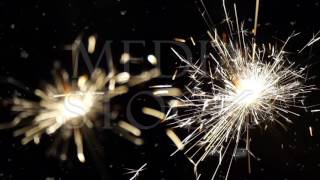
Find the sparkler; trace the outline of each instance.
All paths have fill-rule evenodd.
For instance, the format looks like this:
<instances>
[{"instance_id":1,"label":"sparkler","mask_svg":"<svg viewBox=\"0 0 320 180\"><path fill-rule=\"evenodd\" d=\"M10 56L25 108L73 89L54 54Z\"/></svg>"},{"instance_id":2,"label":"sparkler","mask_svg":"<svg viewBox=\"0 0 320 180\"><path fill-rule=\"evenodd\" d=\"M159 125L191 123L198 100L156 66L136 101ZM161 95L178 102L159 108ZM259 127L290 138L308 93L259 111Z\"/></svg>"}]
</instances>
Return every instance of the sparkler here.
<instances>
[{"instance_id":1,"label":"sparkler","mask_svg":"<svg viewBox=\"0 0 320 180\"><path fill-rule=\"evenodd\" d=\"M67 160L68 142L73 138L76 146L77 156L80 162L85 162L84 150L84 139L89 138L85 136L94 128L99 116L108 113L114 114L114 112L105 112L105 105L111 101L114 97L127 93L130 87L143 83L160 75L160 70L156 67L150 70L144 71L140 74L136 75L132 75L128 72L123 72L117 73L112 62L108 61L108 73L96 67L89 78L85 75L78 77L78 57L80 42L81 42L79 37L72 46L73 58L73 77L71 79L66 71L55 68L53 72L54 80L54 84L46 84L43 90L37 89L34 93L39 99L39 101L33 101L16 97L13 100L12 112L13 111L18 113L12 122L0 125L0 129L15 127L22 127L14 132L15 136L23 135L22 144L26 144L33 141L37 144L40 143L40 138L45 134L50 135L57 134L51 152L55 154L60 154L60 159ZM143 142L139 137L141 134L141 130L122 120L117 123L116 130L119 130L129 140L140 146ZM90 36L88 51L94 53L96 40L94 36ZM153 65L157 65L157 59L150 54L149 58ZM130 56L129 56L124 64L130 62ZM56 152L61 149L61 153Z\"/></svg>"},{"instance_id":2,"label":"sparkler","mask_svg":"<svg viewBox=\"0 0 320 180\"><path fill-rule=\"evenodd\" d=\"M26 144L33 140L35 143L39 143L40 139L43 134L51 135L56 133L59 134L54 143L54 149L63 148L60 157L64 161L67 157L68 146L66 143L73 137L76 145L78 160L84 163L85 159L83 149L83 135L88 131L94 127L94 122L99 114L104 113L104 104L106 101L106 97L110 98L124 93L127 91L127 87L121 86L114 88L110 86L108 90L105 93L105 86L116 77L108 75L100 69L96 69L89 78L85 76L80 76L74 85L66 71L65 71L56 69L54 72L54 84L47 84L43 90L36 89L34 94L40 98L39 102L29 100L15 97L13 100L13 106L11 110L19 113L7 127L11 127L20 126L26 123L29 118L32 118L32 121L24 127L15 131L14 134L16 136L23 135L22 144Z\"/></svg>"},{"instance_id":3,"label":"sparkler","mask_svg":"<svg viewBox=\"0 0 320 180\"><path fill-rule=\"evenodd\" d=\"M191 82L186 86L187 92L184 97L179 98L181 104L177 104L173 107L184 108L183 114L175 114L167 118L176 120L173 124L177 127L191 129L191 133L182 141L184 145L189 145L185 152L190 158L191 162L195 164L195 172L198 165L209 156L213 154L219 155L219 162L212 177L213 180L222 162L229 150L233 147L232 155L229 159L229 164L226 175L227 178L240 141L245 135L246 149L248 153L248 158L253 155L250 151L250 141L249 128L257 126L266 126L273 122L279 123L280 125L285 126L281 121L292 123L288 116L294 115L300 116L289 108L305 108L303 104L306 94L315 89L314 85L304 85L307 78L305 72L307 67L298 67L292 62L290 62L284 49L290 39L297 34L293 34L285 41L283 46L279 49L272 45L264 45L258 46L255 41L257 29L257 24L259 1L257 1L255 17L255 25L253 31L254 37L251 42L249 38L243 24L239 25L237 14L236 5L234 5L236 28L231 22L226 10L225 2L223 0L223 7L225 11L229 34L229 39L221 37L218 31L212 27L211 20L203 17L212 30L208 32L210 39L212 50L205 62L201 62L193 63L183 57L176 51L172 49L176 56L187 65L189 75ZM201 2L204 7L204 11L203 15L209 15L202 1ZM314 38L307 46L311 45L318 39ZM249 160L249 174L250 172L250 158Z\"/></svg>"}]
</instances>

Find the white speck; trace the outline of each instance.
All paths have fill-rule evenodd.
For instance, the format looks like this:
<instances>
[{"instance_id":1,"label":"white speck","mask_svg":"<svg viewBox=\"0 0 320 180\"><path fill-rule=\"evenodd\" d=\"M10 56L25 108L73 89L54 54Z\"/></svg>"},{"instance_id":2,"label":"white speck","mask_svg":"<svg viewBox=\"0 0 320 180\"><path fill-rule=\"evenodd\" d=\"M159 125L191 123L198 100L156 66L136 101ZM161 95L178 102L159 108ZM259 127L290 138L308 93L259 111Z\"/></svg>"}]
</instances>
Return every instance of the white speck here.
<instances>
[{"instance_id":1,"label":"white speck","mask_svg":"<svg viewBox=\"0 0 320 180\"><path fill-rule=\"evenodd\" d=\"M126 10L122 10L121 12L120 10L120 14L123 16L127 14L127 11Z\"/></svg>"},{"instance_id":2,"label":"white speck","mask_svg":"<svg viewBox=\"0 0 320 180\"><path fill-rule=\"evenodd\" d=\"M265 23L265 26L270 26L271 24L272 23L269 22Z\"/></svg>"},{"instance_id":3,"label":"white speck","mask_svg":"<svg viewBox=\"0 0 320 180\"><path fill-rule=\"evenodd\" d=\"M290 24L292 26L296 25L296 21L291 21Z\"/></svg>"},{"instance_id":4,"label":"white speck","mask_svg":"<svg viewBox=\"0 0 320 180\"><path fill-rule=\"evenodd\" d=\"M20 57L26 59L30 56L29 55L23 48L20 53Z\"/></svg>"},{"instance_id":5,"label":"white speck","mask_svg":"<svg viewBox=\"0 0 320 180\"><path fill-rule=\"evenodd\" d=\"M11 24L10 27L11 29L15 29L15 24Z\"/></svg>"}]
</instances>

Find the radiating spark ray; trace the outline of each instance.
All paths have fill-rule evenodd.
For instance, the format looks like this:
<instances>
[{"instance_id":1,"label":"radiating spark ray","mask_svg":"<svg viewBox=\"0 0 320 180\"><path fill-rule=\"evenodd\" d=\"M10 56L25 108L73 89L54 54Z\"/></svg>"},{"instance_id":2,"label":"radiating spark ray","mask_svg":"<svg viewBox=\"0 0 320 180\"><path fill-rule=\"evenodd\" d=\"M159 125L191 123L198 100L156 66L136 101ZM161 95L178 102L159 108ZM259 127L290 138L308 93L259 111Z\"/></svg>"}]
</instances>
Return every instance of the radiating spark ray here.
<instances>
[{"instance_id":1,"label":"radiating spark ray","mask_svg":"<svg viewBox=\"0 0 320 180\"><path fill-rule=\"evenodd\" d=\"M254 21L253 36L254 36L253 43L252 59L254 62L255 58L256 50L257 46L256 41L257 29L258 23L259 7L260 0L256 0L255 16Z\"/></svg>"},{"instance_id":2,"label":"radiating spark ray","mask_svg":"<svg viewBox=\"0 0 320 180\"><path fill-rule=\"evenodd\" d=\"M179 137L175 134L173 130L169 129L167 129L166 133L167 135L172 141L176 146L178 150L183 150L184 148L184 146L182 142Z\"/></svg>"},{"instance_id":3,"label":"radiating spark ray","mask_svg":"<svg viewBox=\"0 0 320 180\"><path fill-rule=\"evenodd\" d=\"M84 163L85 161L85 157L83 151L83 144L82 139L81 135L82 136L79 129L76 129L74 132L74 137L76 145L77 151L77 156L80 162Z\"/></svg>"},{"instance_id":4,"label":"radiating spark ray","mask_svg":"<svg viewBox=\"0 0 320 180\"><path fill-rule=\"evenodd\" d=\"M118 126L125 130L131 133L136 136L141 136L141 131L139 129L132 125L124 121L120 121L118 124L120 125Z\"/></svg>"},{"instance_id":5,"label":"radiating spark ray","mask_svg":"<svg viewBox=\"0 0 320 180\"><path fill-rule=\"evenodd\" d=\"M193 37L190 37L191 42L193 46L196 46L196 44Z\"/></svg>"},{"instance_id":6,"label":"radiating spark ray","mask_svg":"<svg viewBox=\"0 0 320 180\"><path fill-rule=\"evenodd\" d=\"M78 77L78 73L79 59L79 49L81 48L79 48L81 44L81 38L83 37L79 36L78 36L72 44L71 46L72 56L72 60L73 74L72 74L74 79L76 79Z\"/></svg>"},{"instance_id":7,"label":"radiating spark ray","mask_svg":"<svg viewBox=\"0 0 320 180\"><path fill-rule=\"evenodd\" d=\"M186 43L186 40L181 38L174 38L174 42L175 41L183 43Z\"/></svg>"},{"instance_id":8,"label":"radiating spark ray","mask_svg":"<svg viewBox=\"0 0 320 180\"><path fill-rule=\"evenodd\" d=\"M175 71L172 77L172 80L175 80L177 76L178 70L175 70Z\"/></svg>"},{"instance_id":9,"label":"radiating spark ray","mask_svg":"<svg viewBox=\"0 0 320 180\"><path fill-rule=\"evenodd\" d=\"M173 86L171 85L155 85L151 86L148 87L152 88L170 88Z\"/></svg>"},{"instance_id":10,"label":"radiating spark ray","mask_svg":"<svg viewBox=\"0 0 320 180\"><path fill-rule=\"evenodd\" d=\"M141 173L142 172L145 170L146 170L147 163L143 164L140 168L136 170L132 169L128 169L128 172L125 174L133 174L133 176L129 179L132 180L136 180Z\"/></svg>"},{"instance_id":11,"label":"radiating spark ray","mask_svg":"<svg viewBox=\"0 0 320 180\"><path fill-rule=\"evenodd\" d=\"M182 94L180 90L181 89L175 88L164 88L160 89L157 89L153 91L153 95L158 96L180 96Z\"/></svg>"},{"instance_id":12,"label":"radiating spark ray","mask_svg":"<svg viewBox=\"0 0 320 180\"><path fill-rule=\"evenodd\" d=\"M158 110L152 108L146 107L145 106L142 110L143 113L147 115L155 117L162 121L165 119L166 116L167 115L162 112Z\"/></svg>"},{"instance_id":13,"label":"radiating spark ray","mask_svg":"<svg viewBox=\"0 0 320 180\"><path fill-rule=\"evenodd\" d=\"M246 128L248 129L246 129L247 133L246 142L246 149L248 153L250 150L250 142L249 129L249 125L248 123ZM251 174L251 162L250 155L249 152L247 158L248 156L248 173Z\"/></svg>"},{"instance_id":14,"label":"radiating spark ray","mask_svg":"<svg viewBox=\"0 0 320 180\"><path fill-rule=\"evenodd\" d=\"M199 8L199 12L200 12L207 26L211 31L212 29L213 22L211 18L212 17L210 17L207 9L203 1L204 0L199 0L203 9L203 11L200 10L200 8Z\"/></svg>"},{"instance_id":15,"label":"radiating spark ray","mask_svg":"<svg viewBox=\"0 0 320 180\"><path fill-rule=\"evenodd\" d=\"M312 46L313 44L320 40L319 34L320 36L320 31L316 33L311 39L302 49L298 51L300 53L305 49L308 47Z\"/></svg>"},{"instance_id":16,"label":"radiating spark ray","mask_svg":"<svg viewBox=\"0 0 320 180\"><path fill-rule=\"evenodd\" d=\"M253 34L254 32L254 37L256 37L257 33L258 20L259 12L260 7L259 9L260 1L261 0L256 0L255 14L254 23Z\"/></svg>"},{"instance_id":17,"label":"radiating spark ray","mask_svg":"<svg viewBox=\"0 0 320 180\"><path fill-rule=\"evenodd\" d=\"M310 137L311 136L315 135L313 134L313 130L312 126L309 126Z\"/></svg>"}]
</instances>

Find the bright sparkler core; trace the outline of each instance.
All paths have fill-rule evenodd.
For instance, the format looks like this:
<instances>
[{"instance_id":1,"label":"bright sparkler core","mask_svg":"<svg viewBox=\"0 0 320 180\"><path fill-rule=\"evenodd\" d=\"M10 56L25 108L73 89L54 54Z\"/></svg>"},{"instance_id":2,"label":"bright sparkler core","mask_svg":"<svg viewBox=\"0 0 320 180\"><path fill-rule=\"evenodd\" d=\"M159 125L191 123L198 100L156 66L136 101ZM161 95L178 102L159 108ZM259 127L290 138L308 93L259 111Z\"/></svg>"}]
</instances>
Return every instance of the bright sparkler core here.
<instances>
[{"instance_id":1,"label":"bright sparkler core","mask_svg":"<svg viewBox=\"0 0 320 180\"><path fill-rule=\"evenodd\" d=\"M67 94L62 102L59 107L60 113L60 114L57 118L58 123L64 124L66 123L77 124L85 119L85 115L90 111L93 105L94 99L95 101L94 97L95 96L90 93L75 93L71 94Z\"/></svg>"},{"instance_id":2,"label":"bright sparkler core","mask_svg":"<svg viewBox=\"0 0 320 180\"><path fill-rule=\"evenodd\" d=\"M260 97L265 85L264 84L263 80L256 78L249 78L251 79L247 79L239 80L238 86L236 88L236 92L239 103L244 105L248 106L255 103Z\"/></svg>"}]
</instances>

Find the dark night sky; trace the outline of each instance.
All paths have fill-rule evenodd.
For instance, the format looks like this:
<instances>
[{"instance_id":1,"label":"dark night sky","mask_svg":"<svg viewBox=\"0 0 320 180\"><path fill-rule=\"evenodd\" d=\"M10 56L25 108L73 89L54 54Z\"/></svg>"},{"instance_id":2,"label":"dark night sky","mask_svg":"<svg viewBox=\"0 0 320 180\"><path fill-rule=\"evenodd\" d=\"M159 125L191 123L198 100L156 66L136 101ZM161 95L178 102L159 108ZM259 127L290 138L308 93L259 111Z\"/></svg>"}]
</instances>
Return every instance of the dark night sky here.
<instances>
[{"instance_id":1,"label":"dark night sky","mask_svg":"<svg viewBox=\"0 0 320 180\"><path fill-rule=\"evenodd\" d=\"M114 40L116 49L123 40L146 40L150 46L141 49L141 47L133 48L131 53L137 56L145 56L153 53L152 40L171 40L177 37L182 38L194 37L198 39L207 39L206 32L207 28L198 10L196 3L192 0L80 0L34 1L0 0L0 78L13 77L21 82L31 89L36 89L40 82L50 80L50 71L54 62L58 60L65 68L70 69L71 55L70 51L64 50L64 46L73 42L78 35L82 34L85 40L90 35L95 34L98 38L97 49L102 48L103 42L107 40ZM125 168L139 168L143 163L148 163L147 170L142 173L138 180L158 180L195 179L192 166L181 152L170 158L171 153L175 151L175 147L165 135L163 124L155 128L144 132L145 144L140 147L136 147L131 143L113 133L106 131L99 131L97 137L101 145L103 157L96 157L95 147L92 153L87 156L88 162L81 164L73 156L68 162L60 162L54 158L47 157L45 153L51 142L51 138L45 137L40 145L29 144L22 147L19 138L12 138L11 130L0 131L0 180L14 179L23 180L27 179L34 180L105 179L119 180L131 178L125 174ZM229 180L251 180L256 179L263 180L320 179L320 135L319 114L301 111L302 117L294 117L294 124L288 126L288 132L274 124L267 131L259 130L253 130L252 151L261 160L252 160L252 174L248 175L246 158L235 160L230 175ZM303 33L288 45L288 50L293 52L304 45L313 34L320 30L320 0L261 0L258 38L258 42L279 42L278 38L284 40L294 31ZM316 44L313 48L309 48L295 60L300 64L312 64L309 73L313 76L319 75L320 44ZM230 12L233 7L231 2L237 2L239 18L246 21L253 18L255 0L227 1ZM220 0L204 0L214 23L218 28L224 16ZM166 46L162 51L161 65L164 74L170 74L176 66L177 59ZM4 99L17 92L28 97L28 93L23 90L1 82L0 89L0 97ZM218 157L212 157L203 163L200 169L204 179L209 179ZM0 121L7 121L11 117L6 108L0 108ZM311 104L319 104L319 93L312 93L306 101ZM315 130L315 137L310 137L308 128L311 124ZM183 88L183 79L179 82L169 82ZM115 58L120 56L122 50L115 49ZM224 171L219 174L216 179L223 179ZM319 85L319 77L312 82ZM184 135L186 131L178 130L179 134ZM158 80L167 84L169 80ZM253 25L249 21L248 28Z\"/></svg>"}]
</instances>

